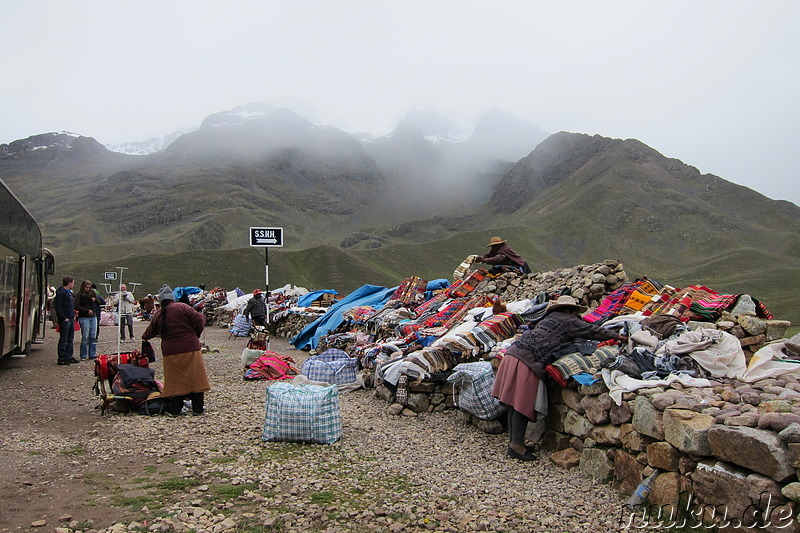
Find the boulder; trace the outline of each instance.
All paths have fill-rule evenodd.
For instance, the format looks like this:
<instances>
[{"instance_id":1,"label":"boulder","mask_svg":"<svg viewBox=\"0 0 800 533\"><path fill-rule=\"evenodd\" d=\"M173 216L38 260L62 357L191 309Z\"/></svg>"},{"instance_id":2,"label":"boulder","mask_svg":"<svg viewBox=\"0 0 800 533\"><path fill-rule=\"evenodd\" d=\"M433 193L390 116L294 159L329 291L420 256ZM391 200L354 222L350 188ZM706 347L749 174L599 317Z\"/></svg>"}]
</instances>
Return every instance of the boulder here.
<instances>
[{"instance_id":1,"label":"boulder","mask_svg":"<svg viewBox=\"0 0 800 533\"><path fill-rule=\"evenodd\" d=\"M585 416L592 424L599 425L608 423L610 419L609 411L613 403L613 401L607 392L594 396L584 396L581 400L581 406L583 407Z\"/></svg>"},{"instance_id":2,"label":"boulder","mask_svg":"<svg viewBox=\"0 0 800 533\"><path fill-rule=\"evenodd\" d=\"M632 423L634 429L638 432L651 437L657 440L664 440L664 431L662 418L662 414L645 396L638 396L634 402Z\"/></svg>"},{"instance_id":3,"label":"boulder","mask_svg":"<svg viewBox=\"0 0 800 533\"><path fill-rule=\"evenodd\" d=\"M555 464L564 468L573 468L579 465L582 453L572 448L567 448L562 450L555 452L550 455L550 460Z\"/></svg>"},{"instance_id":4,"label":"boulder","mask_svg":"<svg viewBox=\"0 0 800 533\"><path fill-rule=\"evenodd\" d=\"M632 494L642 480L642 467L633 455L620 449L614 449L614 485L616 489L626 494Z\"/></svg>"},{"instance_id":5,"label":"boulder","mask_svg":"<svg viewBox=\"0 0 800 533\"><path fill-rule=\"evenodd\" d=\"M714 424L714 417L688 410L669 409L664 412L663 423L664 440L682 452L702 456L712 455L708 442L707 432Z\"/></svg>"},{"instance_id":6,"label":"boulder","mask_svg":"<svg viewBox=\"0 0 800 533\"><path fill-rule=\"evenodd\" d=\"M709 429L707 435L709 447L712 454L723 461L729 462L768 476L780 483L795 475L795 470L790 463L786 447L778 435L771 431L747 427L721 426L717 425Z\"/></svg>"},{"instance_id":7,"label":"boulder","mask_svg":"<svg viewBox=\"0 0 800 533\"><path fill-rule=\"evenodd\" d=\"M605 450L598 448L587 448L582 451L579 465L580 469L601 483L607 483L612 479L614 471L614 466L611 460L609 459Z\"/></svg>"},{"instance_id":8,"label":"boulder","mask_svg":"<svg viewBox=\"0 0 800 533\"><path fill-rule=\"evenodd\" d=\"M663 441L658 441L647 446L647 456L648 464L652 467L667 471L677 471L680 463L681 453L673 446L667 442Z\"/></svg>"}]
</instances>

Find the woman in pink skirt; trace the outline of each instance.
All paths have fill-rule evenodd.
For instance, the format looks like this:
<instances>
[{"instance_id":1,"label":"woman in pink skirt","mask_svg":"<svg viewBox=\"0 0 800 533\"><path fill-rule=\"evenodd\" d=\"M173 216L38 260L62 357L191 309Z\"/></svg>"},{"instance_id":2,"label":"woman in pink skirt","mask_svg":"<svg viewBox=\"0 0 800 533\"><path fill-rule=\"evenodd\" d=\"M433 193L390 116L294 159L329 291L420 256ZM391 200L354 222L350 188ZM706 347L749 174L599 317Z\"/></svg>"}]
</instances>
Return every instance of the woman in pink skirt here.
<instances>
[{"instance_id":1,"label":"woman in pink skirt","mask_svg":"<svg viewBox=\"0 0 800 533\"><path fill-rule=\"evenodd\" d=\"M527 331L507 349L500 365L491 394L508 408L508 425L509 437L508 456L525 461L536 460L536 456L525 447L524 440L528 422L536 420L536 405L537 397L545 397L545 386L542 380L546 374L544 368L552 362L552 352L563 343L578 338L594 340L607 340L612 339L625 342L627 338L610 330L585 321L579 316L588 309L569 296L561 296L556 300L549 303L545 316L533 328Z\"/></svg>"}]
</instances>

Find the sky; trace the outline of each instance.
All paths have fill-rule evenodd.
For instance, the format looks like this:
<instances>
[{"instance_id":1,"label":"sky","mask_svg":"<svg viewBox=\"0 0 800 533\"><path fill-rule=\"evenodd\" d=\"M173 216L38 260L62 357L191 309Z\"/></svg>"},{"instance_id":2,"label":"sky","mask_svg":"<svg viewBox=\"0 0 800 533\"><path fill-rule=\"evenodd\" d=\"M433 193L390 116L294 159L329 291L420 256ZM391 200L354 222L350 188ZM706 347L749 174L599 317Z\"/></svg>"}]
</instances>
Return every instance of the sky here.
<instances>
[{"instance_id":1,"label":"sky","mask_svg":"<svg viewBox=\"0 0 800 533\"><path fill-rule=\"evenodd\" d=\"M308 119L352 131L388 133L410 109L432 109L467 125L494 107L536 124L547 132L567 131L625 139L634 138L671 157L773 198L800 204L796 150L800 149L800 3L795 0L536 1L408 0L271 1L83 0L76 2L33 0L5 3L0 21L0 47L3 51L0 90L0 144L50 131L67 131L91 137L105 144L139 141L198 126L207 115L253 102L290 102L309 110Z\"/></svg>"}]
</instances>

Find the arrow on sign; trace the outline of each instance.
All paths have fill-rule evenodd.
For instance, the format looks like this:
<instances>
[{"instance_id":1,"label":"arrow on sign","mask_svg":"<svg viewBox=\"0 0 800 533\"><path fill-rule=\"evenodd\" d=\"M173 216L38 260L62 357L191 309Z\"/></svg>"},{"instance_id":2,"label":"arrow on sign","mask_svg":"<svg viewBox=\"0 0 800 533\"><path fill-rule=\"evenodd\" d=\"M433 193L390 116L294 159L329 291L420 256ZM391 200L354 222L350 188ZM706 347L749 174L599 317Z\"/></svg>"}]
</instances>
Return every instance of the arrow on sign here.
<instances>
[{"instance_id":1,"label":"arrow on sign","mask_svg":"<svg viewBox=\"0 0 800 533\"><path fill-rule=\"evenodd\" d=\"M271 238L273 239L260 238L256 238L255 241L256 244L275 244L278 242L277 239Z\"/></svg>"}]
</instances>

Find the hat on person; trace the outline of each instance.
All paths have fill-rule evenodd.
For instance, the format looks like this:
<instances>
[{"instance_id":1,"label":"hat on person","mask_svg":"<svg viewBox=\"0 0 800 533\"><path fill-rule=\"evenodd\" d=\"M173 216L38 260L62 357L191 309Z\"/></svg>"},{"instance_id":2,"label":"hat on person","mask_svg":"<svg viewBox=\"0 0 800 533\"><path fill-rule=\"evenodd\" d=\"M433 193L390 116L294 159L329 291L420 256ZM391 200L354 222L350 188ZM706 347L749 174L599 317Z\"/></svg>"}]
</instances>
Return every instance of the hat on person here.
<instances>
[{"instance_id":1,"label":"hat on person","mask_svg":"<svg viewBox=\"0 0 800 533\"><path fill-rule=\"evenodd\" d=\"M495 237L491 237L490 241L487 247L490 247L495 245L504 244L506 241L502 239L498 236L493 236Z\"/></svg>"},{"instance_id":2,"label":"hat on person","mask_svg":"<svg viewBox=\"0 0 800 533\"><path fill-rule=\"evenodd\" d=\"M159 302L166 300L174 300L175 298L174 294L172 290L168 285L164 284L161 288L157 294L157 298Z\"/></svg>"},{"instance_id":3,"label":"hat on person","mask_svg":"<svg viewBox=\"0 0 800 533\"><path fill-rule=\"evenodd\" d=\"M547 313L557 310L570 307L575 308L581 313L582 313L588 310L588 307L579 304L577 300L571 296L565 295L560 295L557 300L552 301L548 303L546 310Z\"/></svg>"},{"instance_id":4,"label":"hat on person","mask_svg":"<svg viewBox=\"0 0 800 533\"><path fill-rule=\"evenodd\" d=\"M259 289L254 289L253 294L253 296L262 294L262 291Z\"/></svg>"}]
</instances>

